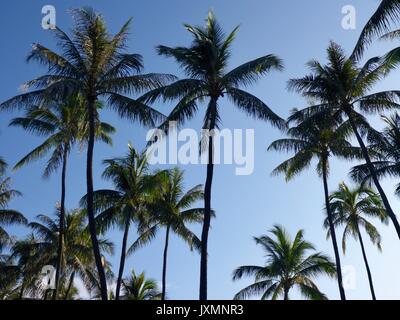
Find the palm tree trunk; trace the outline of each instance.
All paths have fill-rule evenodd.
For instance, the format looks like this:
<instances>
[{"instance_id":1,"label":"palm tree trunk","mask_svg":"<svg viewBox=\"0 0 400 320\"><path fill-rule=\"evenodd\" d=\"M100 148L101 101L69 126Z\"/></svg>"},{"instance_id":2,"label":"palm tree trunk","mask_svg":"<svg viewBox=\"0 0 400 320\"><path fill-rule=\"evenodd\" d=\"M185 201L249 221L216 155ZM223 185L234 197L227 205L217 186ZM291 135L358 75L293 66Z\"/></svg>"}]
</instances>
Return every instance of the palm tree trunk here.
<instances>
[{"instance_id":1,"label":"palm tree trunk","mask_svg":"<svg viewBox=\"0 0 400 320\"><path fill-rule=\"evenodd\" d=\"M358 235L362 252L364 261L366 268L368 276L370 289L373 301L374 300L376 300L376 298L373 283L372 276L368 262L365 250L363 241L360 230L358 230Z\"/></svg>"},{"instance_id":2,"label":"palm tree trunk","mask_svg":"<svg viewBox=\"0 0 400 320\"><path fill-rule=\"evenodd\" d=\"M208 152L207 175L205 185L204 198L205 208L203 225L201 239L201 250L200 273L200 286L199 299L203 301L207 300L207 278L208 240L211 216L211 194L213 174L214 169L213 156L213 138L210 134L208 141ZM213 97L210 101L210 105L208 109L214 112L218 103ZM210 126L210 131L214 129L215 125L215 117L211 116L212 118L212 122Z\"/></svg>"},{"instance_id":3,"label":"palm tree trunk","mask_svg":"<svg viewBox=\"0 0 400 320\"><path fill-rule=\"evenodd\" d=\"M53 296L53 300L58 300L59 288L60 276L62 273L62 267L63 245L64 234L65 210L65 206L66 184L66 172L67 166L68 150L68 146L64 144L63 157L62 175L61 180L61 197L60 210L59 233L59 239L57 257L57 262L55 278L55 288Z\"/></svg>"},{"instance_id":4,"label":"palm tree trunk","mask_svg":"<svg viewBox=\"0 0 400 320\"><path fill-rule=\"evenodd\" d=\"M343 281L341 267L340 257L337 242L336 234L333 222L332 215L330 208L329 193L327 179L327 158L322 159L322 170L323 182L324 188L325 202L327 213L331 237L334 250L336 267L337 273L338 284L341 300L346 300L345 292L343 286Z\"/></svg>"},{"instance_id":5,"label":"palm tree trunk","mask_svg":"<svg viewBox=\"0 0 400 320\"><path fill-rule=\"evenodd\" d=\"M353 130L361 149L370 173L373 179L375 185L380 195L387 212L393 223L400 240L400 225L392 209L385 193L381 185L377 176L375 168L372 163L366 147L358 131L352 115L351 113L347 113L349 120Z\"/></svg>"},{"instance_id":6,"label":"palm tree trunk","mask_svg":"<svg viewBox=\"0 0 400 320\"><path fill-rule=\"evenodd\" d=\"M289 290L286 286L284 289L284 299L285 301L289 300Z\"/></svg>"},{"instance_id":7,"label":"palm tree trunk","mask_svg":"<svg viewBox=\"0 0 400 320\"><path fill-rule=\"evenodd\" d=\"M22 282L19 296L19 300L22 300L23 299L24 289L24 285Z\"/></svg>"},{"instance_id":8,"label":"palm tree trunk","mask_svg":"<svg viewBox=\"0 0 400 320\"><path fill-rule=\"evenodd\" d=\"M128 237L130 225L130 221L128 217L125 222L125 226L122 244L122 247L120 260L120 264L117 282L116 287L116 300L119 300L120 292L124 268L126 257L126 250Z\"/></svg>"},{"instance_id":9,"label":"palm tree trunk","mask_svg":"<svg viewBox=\"0 0 400 320\"><path fill-rule=\"evenodd\" d=\"M90 234L93 248L94 256L95 261L98 272L100 288L102 300L107 300L107 287L106 278L101 256L97 237L95 219L94 215L93 192L93 157L95 134L95 103L96 99L93 95L88 98L89 131L89 134L87 156L87 169L86 173L87 183L87 209L89 229Z\"/></svg>"},{"instance_id":10,"label":"palm tree trunk","mask_svg":"<svg viewBox=\"0 0 400 320\"><path fill-rule=\"evenodd\" d=\"M75 275L75 272L72 272L70 276L69 282L67 290L65 294L64 300L67 300L68 298L68 296L73 284Z\"/></svg>"},{"instance_id":11,"label":"palm tree trunk","mask_svg":"<svg viewBox=\"0 0 400 320\"><path fill-rule=\"evenodd\" d=\"M161 300L163 300L164 302L166 295L166 280L167 262L167 255L169 240L170 226L167 226L166 233L165 245L164 250L163 259L163 263L162 282L162 293Z\"/></svg>"}]
</instances>

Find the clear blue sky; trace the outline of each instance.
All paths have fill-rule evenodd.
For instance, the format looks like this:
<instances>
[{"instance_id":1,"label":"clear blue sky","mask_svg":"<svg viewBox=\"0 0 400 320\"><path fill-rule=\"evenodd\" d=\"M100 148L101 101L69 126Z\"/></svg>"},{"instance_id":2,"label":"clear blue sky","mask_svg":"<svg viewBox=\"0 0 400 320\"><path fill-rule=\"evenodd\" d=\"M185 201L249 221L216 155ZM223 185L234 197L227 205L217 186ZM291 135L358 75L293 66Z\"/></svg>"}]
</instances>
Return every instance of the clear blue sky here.
<instances>
[{"instance_id":1,"label":"clear blue sky","mask_svg":"<svg viewBox=\"0 0 400 320\"><path fill-rule=\"evenodd\" d=\"M339 43L350 53L361 28L378 4L377 0L351 0L357 11L357 31L347 31L341 28L341 8L348 4L348 0L322 1L263 0L197 1L192 0L104 1L52 1L57 10L57 25L65 30L71 26L71 18L66 9L88 5L103 13L111 31L115 32L130 17L134 18L128 50L143 54L146 71L180 74L175 63L156 55L154 47L160 44L173 46L189 44L190 38L182 23L202 24L209 9L213 9L226 32L240 23L240 30L233 46L232 67L265 54L274 53L284 60L285 72L271 74L249 90L262 99L284 118L291 108L305 106L305 102L297 95L286 91L286 81L290 78L302 76L306 73L305 63L312 58L324 60L326 47L331 39ZM250 283L251 279L233 283L231 279L232 270L242 264L263 264L263 252L253 243L252 236L262 235L276 223L282 224L293 234L300 228L306 229L306 237L321 250L333 256L331 245L325 238L325 232L321 226L323 218L323 185L312 169L287 185L282 177L270 177L270 171L287 156L283 154L267 153L266 148L274 139L281 137L281 133L264 123L250 119L223 100L222 109L223 128L254 128L256 140L255 172L252 176L236 177L233 166L216 166L213 188L213 206L217 214L211 230L209 245L209 298L231 299L240 288ZM54 49L55 43L51 33L41 28L41 7L50 2L13 0L1 3L0 16L0 40L3 45L0 51L1 101L17 94L19 85L46 71L42 67L24 62L32 42L39 42ZM60 192L59 174L46 181L40 179L45 161L40 161L11 174L15 188L23 192L24 197L12 202L11 206L23 212L31 220L38 214L52 214ZM377 298L400 298L400 275L397 271L400 260L400 245L392 226L379 226L383 236L383 254L368 245L367 250L375 282ZM199 255L192 253L179 239L172 237L168 269L168 294L171 299L194 299L198 297ZM111 112L104 112L103 119L119 128L112 147L97 144L95 150L95 189L110 186L100 178L103 159L125 154L129 140L138 148L144 147L146 130L135 123L120 120ZM41 141L19 129L7 127L9 120L18 113L0 115L1 154L11 166ZM161 234L154 242L128 259L126 271L133 267L138 271L146 270L147 276L161 280L162 246L165 235ZM67 208L74 208L85 191L85 152L73 150L68 171ZM343 264L356 267L356 288L347 292L349 299L371 298L358 243L349 245ZM350 164L333 161L329 188L335 189L340 181L346 180ZM205 181L205 166L185 166L187 188ZM331 299L339 298L336 281L320 278L317 283ZM116 243L116 254L111 260L116 271L122 234L114 230L107 235ZM399 199L393 195L394 181L385 181L384 185L396 212L400 212ZM379 44L368 50L367 57L384 53L390 46ZM397 73L380 85L378 89L397 87ZM186 126L200 129L201 113ZM159 109L167 114L171 106L160 105ZM16 228L15 232L20 236L25 235L26 229Z\"/></svg>"}]
</instances>

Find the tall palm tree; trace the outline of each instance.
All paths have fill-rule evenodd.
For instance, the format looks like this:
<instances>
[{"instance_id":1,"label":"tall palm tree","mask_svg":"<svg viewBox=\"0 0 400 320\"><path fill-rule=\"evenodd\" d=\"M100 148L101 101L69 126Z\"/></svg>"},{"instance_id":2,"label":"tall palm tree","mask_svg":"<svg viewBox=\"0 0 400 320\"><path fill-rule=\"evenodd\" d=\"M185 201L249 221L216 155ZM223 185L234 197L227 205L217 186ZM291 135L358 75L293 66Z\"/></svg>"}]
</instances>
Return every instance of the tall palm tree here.
<instances>
[{"instance_id":1,"label":"tall palm tree","mask_svg":"<svg viewBox=\"0 0 400 320\"><path fill-rule=\"evenodd\" d=\"M360 242L361 249L367 272L372 299L376 301L376 297L371 273L367 258L363 240L361 233L361 228L364 229L372 243L381 251L381 237L376 227L367 218L377 218L384 222L388 222L388 217L379 195L370 188L363 186L358 186L351 190L345 183L341 183L338 190L330 195L330 202L331 210L334 216L334 223L335 227L344 226L342 242L343 251L345 254L347 238L351 235ZM329 222L325 220L324 227L329 228ZM329 230L327 235L330 235Z\"/></svg>"},{"instance_id":2,"label":"tall palm tree","mask_svg":"<svg viewBox=\"0 0 400 320\"><path fill-rule=\"evenodd\" d=\"M158 286L156 281L152 279L146 279L144 271L137 276L134 270L132 270L130 278L123 280L124 291L123 300L159 300L161 296Z\"/></svg>"},{"instance_id":3,"label":"tall palm tree","mask_svg":"<svg viewBox=\"0 0 400 320\"><path fill-rule=\"evenodd\" d=\"M173 169L160 172L156 175L159 182L158 191L155 199L149 205L150 214L147 223L150 227L142 233L129 249L130 253L154 238L158 230L162 227L166 228L165 242L163 256L162 283L162 291L161 300L165 300L166 292L167 259L170 233L172 231L190 245L191 249L201 250L201 243L195 234L188 229L187 224L194 223L201 223L204 219L204 208L193 208L193 205L199 200L203 199L204 195L202 185L197 185L185 193L183 183L185 173L178 168Z\"/></svg>"},{"instance_id":4,"label":"tall palm tree","mask_svg":"<svg viewBox=\"0 0 400 320\"><path fill-rule=\"evenodd\" d=\"M158 46L157 50L160 55L173 58L181 67L188 78L177 81L167 86L154 90L143 96L141 100L150 103L162 98L166 101L178 100L177 104L161 127L167 132L169 121L176 121L179 126L191 118L197 113L200 102L206 102L207 106L205 110L203 128L211 132L218 128L221 121L219 105L221 98L226 97L240 110L255 118L267 121L280 128L284 127L284 121L271 110L266 104L256 97L240 88L252 85L264 75L273 70L279 70L283 69L281 60L273 55L267 55L246 63L230 71L227 71L231 50L231 46L237 32L238 26L227 37L211 11L207 18L205 27L185 25L186 29L191 33L193 40L189 47L176 47ZM205 134L202 138L202 151L208 150L207 175L204 194L205 212L204 221L201 239L202 245L200 279L200 300L207 300L207 254L208 238L211 216L211 191L214 167L213 158L213 134Z\"/></svg>"},{"instance_id":5,"label":"tall palm tree","mask_svg":"<svg viewBox=\"0 0 400 320\"><path fill-rule=\"evenodd\" d=\"M144 229L145 217L148 203L152 192L157 188L153 176L149 174L147 157L145 152L139 153L129 144L129 152L125 157L112 159L103 161L107 166L103 173L104 178L112 181L115 189L105 189L94 191L94 200L95 208L99 213L96 219L96 223L101 232L108 230L111 226L116 225L123 230L122 249L121 248L120 262L115 294L117 301L119 298L127 251L127 244L129 232L133 223L137 223L140 228ZM81 204L85 205L88 197L84 197Z\"/></svg>"},{"instance_id":6,"label":"tall palm tree","mask_svg":"<svg viewBox=\"0 0 400 320\"><path fill-rule=\"evenodd\" d=\"M312 118L305 118L293 120L298 125L289 129L287 133L289 137L275 141L269 146L268 150L294 152L294 156L284 162L274 169L273 174L285 174L286 180L290 180L302 171L308 168L314 158L318 161L316 170L319 176L322 177L324 190L325 203L329 224L330 231L332 235L332 243L334 251L338 278L338 283L340 295L342 300L346 299L342 281L342 276L340 258L332 216L329 205L329 191L328 186L329 164L329 158L333 156L348 160L361 156L361 151L357 148L352 146L348 139L351 133L351 127L348 121L341 124L330 121L329 117L316 121ZM298 112L294 109L294 113Z\"/></svg>"},{"instance_id":7,"label":"tall palm tree","mask_svg":"<svg viewBox=\"0 0 400 320\"><path fill-rule=\"evenodd\" d=\"M81 94L84 98L88 116L87 170L86 174L88 199L87 206L90 232L101 286L102 298L107 300L107 289L106 276L101 261L101 256L97 239L93 203L93 171L92 167L95 138L95 125L96 103L101 99L107 99L107 106L115 110L122 117L138 121L147 126L155 126L155 122L163 118L161 113L137 100L128 97L124 94L133 94L158 87L173 79L172 76L157 74L139 74L143 70L142 57L137 54L131 54L126 52L129 27L131 23L131 18L123 25L119 32L112 36L108 31L103 17L90 8L73 9L74 25L71 37L59 28L53 30L58 42L60 54L40 44L34 44L28 59L36 61L48 67L48 73L26 83L24 89L36 88L35 90L23 93L6 101L0 105L1 109L20 108L30 105L42 105L47 101L62 100L71 95Z\"/></svg>"},{"instance_id":8,"label":"tall palm tree","mask_svg":"<svg viewBox=\"0 0 400 320\"><path fill-rule=\"evenodd\" d=\"M359 38L352 55L352 59L360 59L366 48L373 40L382 35L390 31L391 27L399 23L400 19L400 0L381 0L381 2L377 9L368 21L364 27Z\"/></svg>"},{"instance_id":9,"label":"tall palm tree","mask_svg":"<svg viewBox=\"0 0 400 320\"><path fill-rule=\"evenodd\" d=\"M89 289L94 286L93 282L94 258L90 236L86 227L87 215L85 210L76 209L65 213L64 220L65 231L63 234L63 243L64 243L61 262L64 271L60 280L60 287L69 286L65 294L68 296L73 285L74 280L76 276L80 277ZM28 245L36 251L34 263L41 266L48 265L54 265L58 259L58 255L60 226L59 219L61 219L60 207L58 206L55 219L45 215L41 215L37 216L37 221L28 224L36 236L36 241ZM105 239L99 239L99 245L102 253L113 254L113 244L109 241Z\"/></svg>"},{"instance_id":10,"label":"tall palm tree","mask_svg":"<svg viewBox=\"0 0 400 320\"><path fill-rule=\"evenodd\" d=\"M375 58L368 60L364 66L359 67L355 61L346 57L341 47L335 43L331 43L327 50L328 56L328 65L322 65L316 61L312 61L308 64L312 73L302 78L290 80L289 87L306 97L318 101L316 105L301 110L294 114L292 118L309 116L318 117L322 114L330 114L340 122L343 118L348 119L370 172L374 183L381 197L388 214L392 221L397 233L400 239L400 225L391 207L387 197L379 181L368 150L363 140L363 133L374 131L369 125L363 114L374 114L382 111L395 109L400 107L399 101L400 91L393 90L371 93L371 89L387 72L389 67L387 63L382 63L381 59Z\"/></svg>"},{"instance_id":11,"label":"tall palm tree","mask_svg":"<svg viewBox=\"0 0 400 320\"><path fill-rule=\"evenodd\" d=\"M376 174L378 178L383 178L387 176L392 177L400 177L400 117L397 113L388 117L382 115L382 119L386 125L382 133L369 135L368 139L370 143L367 147L374 152L374 161L372 161ZM352 168L351 173L352 178L359 183L365 184L366 183L370 183L372 179L368 166L365 163ZM396 193L400 195L400 182L396 187Z\"/></svg>"},{"instance_id":12,"label":"tall palm tree","mask_svg":"<svg viewBox=\"0 0 400 320\"><path fill-rule=\"evenodd\" d=\"M24 215L18 211L8 208L9 202L14 198L22 194L18 191L11 188L11 177L4 177L4 173L7 165L3 160L1 167L0 178L0 253L4 247L10 245L12 242L12 238L3 227L12 224L20 224L24 225L28 222Z\"/></svg>"},{"instance_id":13,"label":"tall palm tree","mask_svg":"<svg viewBox=\"0 0 400 320\"><path fill-rule=\"evenodd\" d=\"M66 185L67 163L70 152L76 142L83 142L87 141L86 109L84 99L79 96L72 96L64 103L59 104L55 103L47 108L39 107L35 106L28 109L24 117L14 118L10 123L11 126L19 126L29 132L46 137L45 141L25 156L15 165L14 169L18 169L28 164L33 161L45 157L48 153L52 153L46 165L43 176L47 178L56 170L61 166L61 176L60 225L58 258L56 269L54 299L57 299L59 288L59 279L62 272L61 266L62 262L61 259L63 248L63 242L66 190ZM96 138L110 144L111 140L109 135L116 130L110 125L99 121L98 113L96 109ZM97 110L102 106L98 103Z\"/></svg>"},{"instance_id":14,"label":"tall palm tree","mask_svg":"<svg viewBox=\"0 0 400 320\"><path fill-rule=\"evenodd\" d=\"M289 291L294 287L298 287L302 295L308 299L317 300L324 300L328 298L321 292L313 281L315 277L322 275L335 276L335 266L328 257L319 252L310 254L309 251L315 251L315 247L311 243L304 240L304 234L303 230L298 231L293 241L282 226L275 226L270 232L276 239L266 235L259 237L254 237L256 244L261 245L266 255L266 261L264 266L242 266L236 269L233 274L233 280L238 280L245 276L255 276L255 282L237 293L234 298L236 300L241 300L254 295L262 295L261 299L264 300L271 298L275 300L282 296L284 300L289 300Z\"/></svg>"}]
</instances>

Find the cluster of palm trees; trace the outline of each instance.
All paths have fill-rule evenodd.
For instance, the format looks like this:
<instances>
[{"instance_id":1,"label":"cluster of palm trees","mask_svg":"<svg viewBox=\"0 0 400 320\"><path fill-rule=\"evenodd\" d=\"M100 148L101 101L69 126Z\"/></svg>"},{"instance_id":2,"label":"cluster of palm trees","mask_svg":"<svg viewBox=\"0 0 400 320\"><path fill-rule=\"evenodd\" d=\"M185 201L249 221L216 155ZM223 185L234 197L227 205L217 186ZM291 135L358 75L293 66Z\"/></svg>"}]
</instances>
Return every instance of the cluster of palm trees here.
<instances>
[{"instance_id":1,"label":"cluster of palm trees","mask_svg":"<svg viewBox=\"0 0 400 320\"><path fill-rule=\"evenodd\" d=\"M127 52L128 31L132 20L127 21L115 35L109 34L102 15L89 8L73 10L74 25L70 35L57 27L53 32L57 40L57 52L38 43L33 45L27 60L37 62L47 67L48 72L24 84L24 92L0 104L0 110L24 111L24 115L13 119L10 124L45 138L44 142L29 153L15 165L15 170L39 158L49 157L44 173L44 178L61 169L61 193L55 219L42 215L34 222L28 222L21 213L8 209L9 200L21 194L11 189L9 178L2 178L0 200L0 249L7 248L6 254L0 256L0 296L4 298L16 297L71 298L76 295L75 278L79 277L92 294L101 299L165 299L168 250L171 231L175 233L200 253L200 277L199 300L207 300L207 272L208 238L213 211L211 206L213 173L213 135L204 136L201 152L206 152L208 160L205 185L197 185L185 192L183 185L183 172L178 169L151 171L145 151L139 153L132 145L125 156L104 161L103 177L112 183L114 189L96 190L93 183L93 159L95 143L100 140L111 145L115 128L101 119L102 109L109 108L122 117L150 128L157 127L168 133L169 121L175 121L180 127L195 115L201 106L205 106L203 129L213 130L221 126L220 101L225 98L247 115L268 122L284 132L288 137L273 142L268 149L293 153L292 157L273 170L290 180L317 160L317 171L323 182L326 213L325 226L332 241L335 263L322 253L304 254L315 247L303 239L303 231L299 231L293 241L282 227L277 226L271 231L277 239L266 236L254 239L268 252L266 267L241 267L234 272L234 280L246 275L255 275L255 283L237 294L238 299L261 293L263 298L289 298L289 290L296 285L307 299L326 299L312 280L315 275L322 274L337 277L341 299L346 299L343 283L336 231L344 225L343 248L349 233L359 240L367 270L372 296L375 300L372 278L360 229L364 228L372 242L380 248L380 234L365 217L376 217L385 222L390 220L400 239L400 225L380 183L382 176L400 176L400 115L384 116L387 128L382 132L375 130L364 115L396 110L400 105L400 90L376 92L372 88L400 63L400 48L394 49L382 57L374 57L361 64L361 59L368 45L380 35L389 40L398 37L400 32L391 30L392 25L400 21L400 0L383 0L363 31L353 53L348 57L338 44L331 42L327 50L328 63L324 64L314 60L307 63L311 73L304 77L290 80L287 86L309 100L311 104L302 110L294 110L286 121L273 112L264 102L245 90L270 72L283 70L283 61L271 53L228 70L231 47L239 28L226 35L211 11L204 26L185 25L193 40L188 47L157 46L157 52L163 56L173 58L185 74L184 80L169 74L143 73L143 58L138 54ZM123 279L126 256L151 241L162 227L165 232L162 279L162 290L142 273L138 276L132 271L132 279ZM80 203L80 208L70 211L66 209L68 157L76 145L87 150L86 173L87 191ZM333 157L363 162L351 169L352 178L360 185L353 190L343 184L331 195L328 188L329 160ZM115 292L108 289L114 275L105 255L113 253L113 244L104 237L112 226L122 229L122 245ZM55 265L55 290L44 290L37 284L42 265ZM12 223L26 224L32 231L26 239L13 239L2 226ZM167 117L155 108L157 102L171 103L175 106ZM187 226L192 223L202 223L201 237L197 237ZM133 228L138 238L131 244L127 243ZM5 176L6 162L0 160L1 177ZM204 206L197 208L198 200L204 200ZM351 144L354 136L358 145Z\"/></svg>"}]
</instances>

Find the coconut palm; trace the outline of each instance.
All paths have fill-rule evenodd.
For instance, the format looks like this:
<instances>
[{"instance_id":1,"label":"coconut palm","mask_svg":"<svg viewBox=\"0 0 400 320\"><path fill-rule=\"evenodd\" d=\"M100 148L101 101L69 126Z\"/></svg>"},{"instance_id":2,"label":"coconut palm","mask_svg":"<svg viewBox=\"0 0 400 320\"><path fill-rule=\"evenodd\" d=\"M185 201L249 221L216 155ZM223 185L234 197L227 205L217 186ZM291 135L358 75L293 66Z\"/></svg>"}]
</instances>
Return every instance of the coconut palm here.
<instances>
[{"instance_id":1,"label":"coconut palm","mask_svg":"<svg viewBox=\"0 0 400 320\"><path fill-rule=\"evenodd\" d=\"M365 230L371 242L381 251L381 237L377 229L367 218L377 218L382 222L387 222L388 218L380 197L375 191L370 188L361 185L351 189L344 183L340 183L339 190L330 195L330 204L331 210L334 216L334 223L335 227L344 226L342 241L343 252L345 253L346 249L347 237L352 236L360 242L361 249L365 265L367 272L372 299L376 300L371 271L368 262L361 232L361 227ZM325 219L324 227L329 228L329 223ZM327 235L330 235L329 230Z\"/></svg>"},{"instance_id":2,"label":"coconut palm","mask_svg":"<svg viewBox=\"0 0 400 320\"><path fill-rule=\"evenodd\" d=\"M18 211L7 208L9 203L14 197L21 196L20 192L11 188L11 177L4 177L4 172L7 165L5 162L2 162L2 172L0 172L0 254L4 247L12 243L12 238L3 227L13 224L21 224L23 225L27 223L27 219L25 218L23 214Z\"/></svg>"},{"instance_id":3,"label":"coconut palm","mask_svg":"<svg viewBox=\"0 0 400 320\"><path fill-rule=\"evenodd\" d=\"M14 169L18 169L28 164L33 161L45 157L48 153L52 153L46 165L43 176L47 178L61 166L61 175L60 226L58 257L56 269L54 299L58 298L59 284L59 278L62 273L61 264L61 257L63 249L63 242L66 190L66 185L67 163L70 152L76 142L83 142L87 141L87 137L86 112L84 99L79 96L74 96L69 98L67 102L59 104L53 104L46 108L35 106L27 110L24 117L14 118L10 123L11 126L16 126L21 127L27 131L38 135L47 137L45 141L25 156L15 165ZM109 135L116 130L110 125L99 121L98 113L96 110L96 138L110 144L111 140ZM97 109L102 106L98 103Z\"/></svg>"},{"instance_id":4,"label":"coconut palm","mask_svg":"<svg viewBox=\"0 0 400 320\"><path fill-rule=\"evenodd\" d=\"M124 294L122 297L125 300L159 300L161 295L156 281L152 279L146 279L144 271L137 276L134 270L132 270L130 278L123 280Z\"/></svg>"},{"instance_id":5,"label":"coconut palm","mask_svg":"<svg viewBox=\"0 0 400 320\"><path fill-rule=\"evenodd\" d=\"M207 18L205 27L185 25L186 29L191 33L193 40L189 47L176 47L158 46L157 51L161 55L175 59L188 77L161 88L152 91L142 97L142 101L153 103L157 98L162 98L166 101L178 100L178 102L164 123L161 128L167 131L171 120L180 125L190 119L197 113L199 104L205 102L207 105L205 110L203 127L209 134L205 133L202 138L202 151L208 150L207 175L204 194L205 212L204 221L201 239L202 244L200 280L200 300L207 300L207 254L208 238L211 216L211 191L214 167L213 158L213 139L212 130L217 129L221 121L219 104L222 97L226 97L240 110L255 118L267 121L280 128L284 127L284 121L271 110L266 104L256 97L240 88L252 85L264 75L273 70L282 70L282 61L273 55L267 55L246 63L230 71L227 71L233 41L238 29L237 27L226 37L212 12L210 12Z\"/></svg>"},{"instance_id":6,"label":"coconut palm","mask_svg":"<svg viewBox=\"0 0 400 320\"><path fill-rule=\"evenodd\" d=\"M391 27L399 23L400 15L400 0L381 0L381 2L377 9L372 16L368 21L364 27L359 38L353 53L352 56L353 59L360 59L366 48L373 40L382 35L390 31Z\"/></svg>"},{"instance_id":7,"label":"coconut palm","mask_svg":"<svg viewBox=\"0 0 400 320\"><path fill-rule=\"evenodd\" d=\"M264 266L242 266L236 269L233 273L233 280L238 280L245 276L255 276L255 282L237 293L234 298L236 300L242 300L255 295L262 295L260 299L265 300L271 297L274 301L283 295L284 300L289 300L289 293L292 288L297 287L305 298L315 300L324 300L328 298L318 288L313 279L320 275L327 275L331 277L335 276L335 266L328 257L318 252L310 253L316 249L311 243L304 240L304 234L303 230L298 231L293 241L282 226L276 226L270 232L275 238L265 235L258 237L254 237L256 244L261 245L266 255L266 261Z\"/></svg>"},{"instance_id":8,"label":"coconut palm","mask_svg":"<svg viewBox=\"0 0 400 320\"><path fill-rule=\"evenodd\" d=\"M80 277L88 289L93 288L93 275L95 267L91 239L86 227L87 215L85 210L76 209L65 213L64 220L65 231L63 237L62 268L64 271L60 280L60 287L66 286L70 288L64 294L69 297L76 276ZM61 217L60 209L58 206L55 219L45 215L41 215L37 216L37 220L28 224L36 236L36 241L28 245L29 249L35 252L34 259L35 264L41 267L45 265L56 265L58 260L59 236L59 220ZM102 252L112 254L113 252L113 244L109 241L105 239L99 239L99 245Z\"/></svg>"},{"instance_id":9,"label":"coconut palm","mask_svg":"<svg viewBox=\"0 0 400 320\"><path fill-rule=\"evenodd\" d=\"M400 177L400 117L397 113L388 117L386 116L381 116L386 126L382 133L368 136L370 143L368 147L369 149L374 151L376 160L372 161L376 174L378 178L391 177ZM367 165L363 164L354 167L351 171L351 176L356 182L364 184L367 183L371 183L372 177ZM400 195L400 182L396 187L396 193Z\"/></svg>"},{"instance_id":10,"label":"coconut palm","mask_svg":"<svg viewBox=\"0 0 400 320\"><path fill-rule=\"evenodd\" d=\"M131 226L135 223L143 229L145 221L146 210L151 194L156 188L153 176L149 174L147 157L145 152L139 153L129 144L129 153L124 157L111 159L103 161L107 166L103 173L103 177L108 180L112 181L115 189L105 189L94 191L95 208L99 213L96 219L96 223L101 232L105 232L111 227L116 225L123 230L122 249L121 248L120 263L115 294L117 301L119 298L126 257L128 236ZM88 197L83 197L81 204L85 205Z\"/></svg>"},{"instance_id":11,"label":"coconut palm","mask_svg":"<svg viewBox=\"0 0 400 320\"><path fill-rule=\"evenodd\" d=\"M59 28L53 30L58 42L60 54L40 44L34 44L27 61L36 61L48 67L48 72L24 85L25 90L34 89L9 99L0 105L0 109L21 108L33 105L44 105L49 101L60 101L69 96L79 94L84 97L87 110L88 120L87 169L86 173L88 201L87 211L89 220L89 226L97 268L101 285L102 299L107 300L107 289L106 276L101 261L101 256L97 239L93 203L93 172L92 168L95 137L95 124L96 104L100 99L107 100L106 106L116 111L122 117L138 121L147 126L154 126L157 120L163 119L162 114L140 102L126 96L161 86L175 77L158 74L140 74L143 68L141 55L126 53L129 26L131 22L130 18L114 36L108 32L103 16L88 8L72 10L75 21L71 37Z\"/></svg>"},{"instance_id":12,"label":"coconut palm","mask_svg":"<svg viewBox=\"0 0 400 320\"><path fill-rule=\"evenodd\" d=\"M170 233L171 231L188 243L191 249L201 250L201 243L195 234L188 229L187 224L194 223L201 223L204 219L204 208L193 208L193 205L199 200L203 199L203 189L202 185L197 185L185 193L183 183L185 173L178 168L173 169L160 172L156 175L159 184L156 199L152 201L149 205L150 216L147 223L150 227L142 233L129 249L129 253L135 251L138 247L142 246L156 236L157 232L160 228L164 227L166 231L163 258L162 281L162 291L161 300L165 300L166 293L167 259Z\"/></svg>"},{"instance_id":13,"label":"coconut palm","mask_svg":"<svg viewBox=\"0 0 400 320\"><path fill-rule=\"evenodd\" d=\"M312 116L316 117L329 113L336 121L340 121L344 118L348 119L354 134L358 142L374 183L381 197L385 207L400 239L400 225L391 207L387 197L380 183L367 148L363 139L363 132L375 132L369 125L363 114L373 114L387 110L392 110L400 107L399 101L400 91L393 90L371 93L371 89L386 73L389 67L378 58L369 59L363 67L358 67L356 62L346 57L340 46L332 42L327 50L328 56L328 65L322 65L316 61L311 61L308 65L313 73L302 78L290 80L289 87L307 98L313 99L317 104L299 111L292 116L292 118Z\"/></svg>"},{"instance_id":14,"label":"coconut palm","mask_svg":"<svg viewBox=\"0 0 400 320\"><path fill-rule=\"evenodd\" d=\"M331 156L349 160L362 156L359 148L353 147L348 140L351 133L351 127L348 121L341 124L330 121L330 116L318 121L314 121L315 119L309 118L293 120L297 126L291 127L286 134L290 137L274 141L267 150L294 152L294 156L284 162L274 169L273 174L277 175L283 173L288 181L309 167L313 159L317 159L318 163L316 169L319 176L322 177L324 190L325 203L329 224L334 252L338 278L338 283L341 299L346 300L345 293L342 282L342 276L340 258L333 221L332 213L330 212L329 201L328 176L329 176L329 160Z\"/></svg>"}]
</instances>

